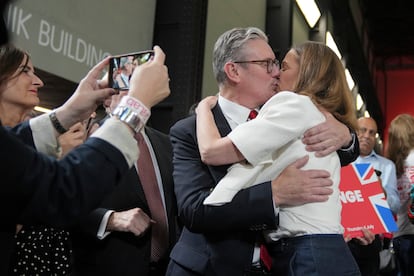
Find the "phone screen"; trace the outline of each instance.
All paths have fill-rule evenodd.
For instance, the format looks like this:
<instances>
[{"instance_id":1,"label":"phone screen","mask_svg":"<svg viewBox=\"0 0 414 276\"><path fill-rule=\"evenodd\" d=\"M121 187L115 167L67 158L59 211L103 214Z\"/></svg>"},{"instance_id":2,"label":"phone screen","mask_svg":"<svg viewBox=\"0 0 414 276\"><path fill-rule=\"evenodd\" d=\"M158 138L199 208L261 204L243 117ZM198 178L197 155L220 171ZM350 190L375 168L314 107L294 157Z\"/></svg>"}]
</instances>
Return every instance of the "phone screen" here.
<instances>
[{"instance_id":1,"label":"phone screen","mask_svg":"<svg viewBox=\"0 0 414 276\"><path fill-rule=\"evenodd\" d=\"M154 51L148 50L144 51L114 56L110 59L108 77L108 85L114 89L119 90L129 90L130 84L130 79L134 70L136 67L149 61L154 54Z\"/></svg>"}]
</instances>

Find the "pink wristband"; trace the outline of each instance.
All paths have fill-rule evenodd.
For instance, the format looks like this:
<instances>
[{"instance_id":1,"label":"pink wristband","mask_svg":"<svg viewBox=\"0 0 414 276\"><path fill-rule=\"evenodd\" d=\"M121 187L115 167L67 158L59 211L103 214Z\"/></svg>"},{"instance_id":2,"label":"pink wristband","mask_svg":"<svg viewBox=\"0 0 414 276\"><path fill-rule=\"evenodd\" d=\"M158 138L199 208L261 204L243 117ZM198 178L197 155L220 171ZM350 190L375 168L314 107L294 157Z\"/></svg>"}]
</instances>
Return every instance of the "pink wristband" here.
<instances>
[{"instance_id":1,"label":"pink wristband","mask_svg":"<svg viewBox=\"0 0 414 276\"><path fill-rule=\"evenodd\" d=\"M151 113L149 109L142 103L137 99L129 96L123 96L118 106L121 107L127 107L131 109L139 116L139 118L143 124L146 124L149 118Z\"/></svg>"}]
</instances>

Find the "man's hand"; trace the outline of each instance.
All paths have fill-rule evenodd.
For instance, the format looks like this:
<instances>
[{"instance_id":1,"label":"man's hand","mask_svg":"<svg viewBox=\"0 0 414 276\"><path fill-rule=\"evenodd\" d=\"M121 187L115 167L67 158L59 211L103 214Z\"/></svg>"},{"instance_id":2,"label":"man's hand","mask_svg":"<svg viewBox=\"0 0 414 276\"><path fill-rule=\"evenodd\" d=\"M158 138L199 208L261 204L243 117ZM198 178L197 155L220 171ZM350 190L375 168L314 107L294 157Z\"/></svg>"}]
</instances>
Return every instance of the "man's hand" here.
<instances>
[{"instance_id":1,"label":"man's hand","mask_svg":"<svg viewBox=\"0 0 414 276\"><path fill-rule=\"evenodd\" d=\"M136 67L131 77L130 84L130 89L128 93L129 96L136 98L142 102L149 109L165 98L170 94L168 70L165 64L165 55L159 46L154 46L154 58L146 63Z\"/></svg>"},{"instance_id":2,"label":"man's hand","mask_svg":"<svg viewBox=\"0 0 414 276\"><path fill-rule=\"evenodd\" d=\"M136 236L140 236L144 234L150 227L151 223L155 223L142 209L138 208L134 208L126 211L120 212L115 212L111 214L109 218L107 227L107 231L111 231L130 232Z\"/></svg>"},{"instance_id":3,"label":"man's hand","mask_svg":"<svg viewBox=\"0 0 414 276\"><path fill-rule=\"evenodd\" d=\"M74 124L88 118L96 109L98 104L100 104L105 99L114 94L115 94L115 90L111 88L106 88L106 83L102 82L101 77L102 73L108 65L109 56L90 70L84 79L83 78L73 95L60 107L56 111L56 116L62 125L67 129Z\"/></svg>"},{"instance_id":4,"label":"man's hand","mask_svg":"<svg viewBox=\"0 0 414 276\"><path fill-rule=\"evenodd\" d=\"M284 169L282 173L274 180L272 182L272 193L274 201L277 205L284 205L295 206L313 202L320 202L327 201L329 197L334 191L331 187L333 183L328 172L324 170L302 170L300 169L308 162L309 156L302 157L304 158L299 159Z\"/></svg>"},{"instance_id":5,"label":"man's hand","mask_svg":"<svg viewBox=\"0 0 414 276\"><path fill-rule=\"evenodd\" d=\"M317 157L322 157L336 151L342 147L345 147L351 143L352 137L349 130L347 126L340 122L331 114L327 112L323 112L326 118L325 122L318 125L309 129L305 132L302 140L305 145L306 143L306 150L314 152Z\"/></svg>"}]
</instances>

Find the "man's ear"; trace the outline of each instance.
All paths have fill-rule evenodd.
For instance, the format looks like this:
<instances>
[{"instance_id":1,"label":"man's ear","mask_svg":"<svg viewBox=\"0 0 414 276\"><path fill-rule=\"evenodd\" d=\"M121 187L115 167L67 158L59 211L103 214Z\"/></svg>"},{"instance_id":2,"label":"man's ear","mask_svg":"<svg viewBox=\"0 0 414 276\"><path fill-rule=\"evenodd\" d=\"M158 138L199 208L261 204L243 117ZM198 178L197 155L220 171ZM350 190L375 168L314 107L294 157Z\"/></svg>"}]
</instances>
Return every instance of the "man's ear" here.
<instances>
[{"instance_id":1,"label":"man's ear","mask_svg":"<svg viewBox=\"0 0 414 276\"><path fill-rule=\"evenodd\" d=\"M239 76L238 66L234 63L231 62L227 62L224 66L224 71L226 74L228 79L233 82L239 82L240 74Z\"/></svg>"}]
</instances>

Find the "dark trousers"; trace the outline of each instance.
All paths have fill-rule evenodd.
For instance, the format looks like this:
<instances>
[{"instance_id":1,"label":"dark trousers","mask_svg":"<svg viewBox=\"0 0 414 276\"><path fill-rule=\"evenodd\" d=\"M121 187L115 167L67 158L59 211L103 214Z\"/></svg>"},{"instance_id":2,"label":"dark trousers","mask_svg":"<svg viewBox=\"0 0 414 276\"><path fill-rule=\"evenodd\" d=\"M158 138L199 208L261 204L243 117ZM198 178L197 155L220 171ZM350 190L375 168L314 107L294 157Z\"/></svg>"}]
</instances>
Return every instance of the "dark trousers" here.
<instances>
[{"instance_id":1,"label":"dark trousers","mask_svg":"<svg viewBox=\"0 0 414 276\"><path fill-rule=\"evenodd\" d=\"M371 244L367 245L362 245L356 240L352 240L347 243L356 261L361 272L361 276L377 276L379 272L380 262L379 253L382 249L382 245L380 237L376 234L375 240Z\"/></svg>"},{"instance_id":2,"label":"dark trousers","mask_svg":"<svg viewBox=\"0 0 414 276\"><path fill-rule=\"evenodd\" d=\"M284 238L274 243L268 244L268 249L273 261L272 268L273 275L295 275L318 276L347 275L360 275L358 267L347 245L344 240L342 235L332 234L319 234L317 235L308 235L291 238Z\"/></svg>"},{"instance_id":3,"label":"dark trousers","mask_svg":"<svg viewBox=\"0 0 414 276\"><path fill-rule=\"evenodd\" d=\"M393 244L397 260L397 265L399 269L401 276L410 276L414 275L414 235L403 235L393 239Z\"/></svg>"}]
</instances>

